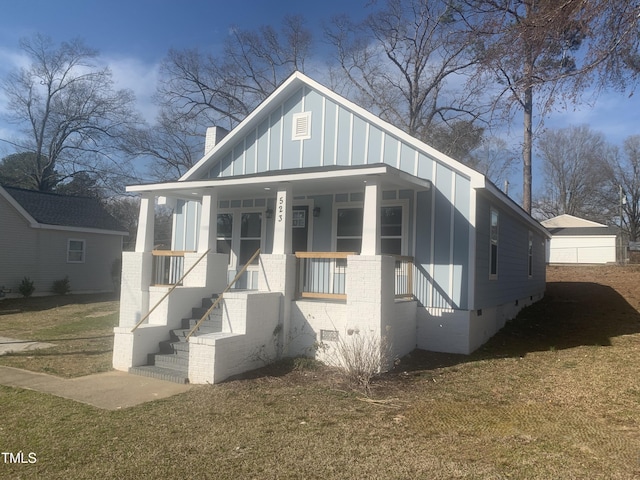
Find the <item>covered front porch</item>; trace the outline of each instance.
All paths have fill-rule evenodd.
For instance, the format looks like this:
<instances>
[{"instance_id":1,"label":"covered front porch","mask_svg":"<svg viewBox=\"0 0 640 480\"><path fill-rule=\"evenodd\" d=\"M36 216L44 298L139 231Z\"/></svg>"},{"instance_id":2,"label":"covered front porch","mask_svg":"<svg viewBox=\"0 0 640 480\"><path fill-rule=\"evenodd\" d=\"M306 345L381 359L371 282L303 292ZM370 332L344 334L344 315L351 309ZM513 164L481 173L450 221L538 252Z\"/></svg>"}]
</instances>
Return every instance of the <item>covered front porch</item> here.
<instances>
[{"instance_id":1,"label":"covered front porch","mask_svg":"<svg viewBox=\"0 0 640 480\"><path fill-rule=\"evenodd\" d=\"M289 355L312 355L330 362L318 345L330 343L347 332L368 331L391 337L395 355L402 355L415 348L414 251L416 194L430 189L430 183L386 165L367 166L296 170L267 174L130 187L129 191L141 194L139 225L135 251L124 254L120 324L116 329L115 368L126 369L146 363L148 355L204 297L224 293L220 332L190 336L188 376L192 383L214 382L260 365L251 358L273 359ZM174 209L171 249L157 250L153 243L155 205L166 204ZM402 318L411 318L404 327Z\"/></svg>"}]
</instances>

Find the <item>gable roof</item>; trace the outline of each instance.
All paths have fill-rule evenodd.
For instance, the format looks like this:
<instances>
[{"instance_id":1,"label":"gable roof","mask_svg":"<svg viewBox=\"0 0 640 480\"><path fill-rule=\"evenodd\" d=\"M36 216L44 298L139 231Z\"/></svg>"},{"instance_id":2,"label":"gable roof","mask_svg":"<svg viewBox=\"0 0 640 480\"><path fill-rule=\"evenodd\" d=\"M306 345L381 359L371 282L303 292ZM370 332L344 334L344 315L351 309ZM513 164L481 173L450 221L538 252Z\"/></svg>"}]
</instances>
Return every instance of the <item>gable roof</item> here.
<instances>
[{"instance_id":1,"label":"gable roof","mask_svg":"<svg viewBox=\"0 0 640 480\"><path fill-rule=\"evenodd\" d=\"M223 164L225 157L230 155L230 150L235 153L234 145L259 127L269 116L272 108L282 105L303 87L316 92L330 101L378 129L386 135L434 160L433 165L440 164L468 180L471 187L477 189L484 189L514 212L518 217L544 235L550 237L548 231L543 227L509 197L491 183L484 175L437 150L405 132L301 73L296 71L287 79L237 126L212 148L190 169L176 183L198 181L209 177L209 172L215 167ZM403 170L418 177L423 178L415 169L413 171ZM245 151L249 142L245 142ZM398 152L398 163L400 163L400 156ZM417 165L417 154L414 162Z\"/></svg>"},{"instance_id":2,"label":"gable roof","mask_svg":"<svg viewBox=\"0 0 640 480\"><path fill-rule=\"evenodd\" d=\"M183 181L197 179L208 172L214 165L222 160L220 153L224 152L235 141L256 127L268 113L270 108L283 102L303 86L309 87L344 108L416 149L425 153L470 179L474 187L481 188L486 187L484 175L457 161L421 141L375 115L300 72L295 71L272 93L238 125L210 150L190 169L178 181Z\"/></svg>"},{"instance_id":3,"label":"gable roof","mask_svg":"<svg viewBox=\"0 0 640 480\"><path fill-rule=\"evenodd\" d=\"M606 225L581 218L566 214L564 214L539 222L548 229L555 228L589 228L606 227Z\"/></svg>"},{"instance_id":4,"label":"gable roof","mask_svg":"<svg viewBox=\"0 0 640 480\"><path fill-rule=\"evenodd\" d=\"M31 223L52 226L102 230L127 235L126 231L115 218L111 216L96 198L69 196L51 193L29 190L6 186L0 188L0 193Z\"/></svg>"},{"instance_id":5,"label":"gable roof","mask_svg":"<svg viewBox=\"0 0 640 480\"><path fill-rule=\"evenodd\" d=\"M549 232L554 236L616 236L618 231L616 227L603 226L599 227L582 227L560 228L548 228Z\"/></svg>"}]
</instances>

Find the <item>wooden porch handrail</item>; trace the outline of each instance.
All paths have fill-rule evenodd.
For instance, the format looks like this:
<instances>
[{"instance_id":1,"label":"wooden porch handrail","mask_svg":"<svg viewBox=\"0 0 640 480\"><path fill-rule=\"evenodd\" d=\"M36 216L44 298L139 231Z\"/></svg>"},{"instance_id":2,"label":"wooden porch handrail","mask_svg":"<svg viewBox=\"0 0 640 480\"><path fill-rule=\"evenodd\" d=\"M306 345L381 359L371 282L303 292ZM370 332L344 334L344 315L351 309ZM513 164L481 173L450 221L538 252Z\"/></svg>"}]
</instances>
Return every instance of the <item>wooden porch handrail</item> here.
<instances>
[{"instance_id":1,"label":"wooden porch handrail","mask_svg":"<svg viewBox=\"0 0 640 480\"><path fill-rule=\"evenodd\" d=\"M194 251L183 251L163 250L154 250L151 252L153 256L165 256L184 257L185 252L186 253L197 253Z\"/></svg>"},{"instance_id":2,"label":"wooden porch handrail","mask_svg":"<svg viewBox=\"0 0 640 480\"><path fill-rule=\"evenodd\" d=\"M141 325L162 302L166 298L174 291L177 286L179 286L187 276L200 262L210 251L212 249L208 249L198 259L181 277L162 297L149 311L140 321L138 321L131 331L132 333Z\"/></svg>"},{"instance_id":3,"label":"wooden porch handrail","mask_svg":"<svg viewBox=\"0 0 640 480\"><path fill-rule=\"evenodd\" d=\"M198 321L186 336L185 341L187 341L194 332L194 331L198 329L201 324L210 314L216 307L223 298L224 293L228 292L235 283L246 270L248 267L259 254L261 249L257 249L253 255L236 275L233 280L229 283L214 302L212 305Z\"/></svg>"}]
</instances>

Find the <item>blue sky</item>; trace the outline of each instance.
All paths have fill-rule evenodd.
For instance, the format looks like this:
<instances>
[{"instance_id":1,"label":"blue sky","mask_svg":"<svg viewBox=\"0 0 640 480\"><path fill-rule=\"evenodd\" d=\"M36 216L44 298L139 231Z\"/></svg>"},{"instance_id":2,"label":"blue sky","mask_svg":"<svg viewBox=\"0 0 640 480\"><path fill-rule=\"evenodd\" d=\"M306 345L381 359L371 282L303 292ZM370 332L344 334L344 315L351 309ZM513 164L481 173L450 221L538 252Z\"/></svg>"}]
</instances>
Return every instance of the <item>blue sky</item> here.
<instances>
[{"instance_id":1,"label":"blue sky","mask_svg":"<svg viewBox=\"0 0 640 480\"><path fill-rule=\"evenodd\" d=\"M239 0L234 1L200 0L0 0L0 78L23 61L18 48L18 39L38 33L47 34L58 42L80 37L90 46L99 50L103 61L111 67L118 86L132 89L136 93L139 108L149 121L153 120L155 109L151 103L157 77L158 67L170 48L182 49L196 47L204 51L218 52L231 26L247 29L266 24L278 25L286 13L300 13L307 19L308 26L314 30L317 40L321 40L322 24L335 14L346 13L356 17L364 14L368 0L324 0L320 2ZM586 124L604 134L609 142L619 146L627 135L640 134L640 92L632 97L616 92L603 92L593 105L586 105L555 113L545 121L546 128L562 128L570 125ZM518 144L522 136L521 124L515 123L508 134L510 143ZM0 123L0 139L9 137L10 131ZM6 145L0 142L0 158L8 153ZM542 178L538 175L534 180L534 191L539 185ZM513 179L514 186L520 183L518 172Z\"/></svg>"}]
</instances>

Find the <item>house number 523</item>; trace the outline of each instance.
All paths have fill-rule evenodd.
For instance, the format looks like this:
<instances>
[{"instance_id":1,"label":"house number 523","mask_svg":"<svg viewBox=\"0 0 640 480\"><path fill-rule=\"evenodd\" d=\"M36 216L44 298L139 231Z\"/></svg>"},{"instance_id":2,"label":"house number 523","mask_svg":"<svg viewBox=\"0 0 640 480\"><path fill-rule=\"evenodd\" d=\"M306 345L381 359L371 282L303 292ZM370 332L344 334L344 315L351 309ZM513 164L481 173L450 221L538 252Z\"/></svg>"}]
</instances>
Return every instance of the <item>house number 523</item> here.
<instances>
[{"instance_id":1,"label":"house number 523","mask_svg":"<svg viewBox=\"0 0 640 480\"><path fill-rule=\"evenodd\" d=\"M284 220L284 216L285 200L284 194L282 194L278 196L277 203L277 220L278 222L282 222Z\"/></svg>"}]
</instances>

